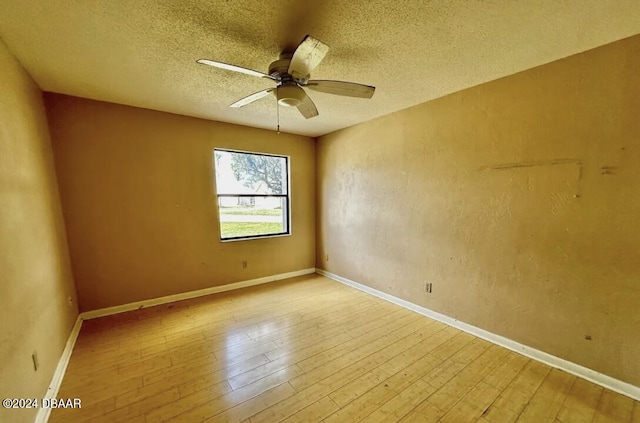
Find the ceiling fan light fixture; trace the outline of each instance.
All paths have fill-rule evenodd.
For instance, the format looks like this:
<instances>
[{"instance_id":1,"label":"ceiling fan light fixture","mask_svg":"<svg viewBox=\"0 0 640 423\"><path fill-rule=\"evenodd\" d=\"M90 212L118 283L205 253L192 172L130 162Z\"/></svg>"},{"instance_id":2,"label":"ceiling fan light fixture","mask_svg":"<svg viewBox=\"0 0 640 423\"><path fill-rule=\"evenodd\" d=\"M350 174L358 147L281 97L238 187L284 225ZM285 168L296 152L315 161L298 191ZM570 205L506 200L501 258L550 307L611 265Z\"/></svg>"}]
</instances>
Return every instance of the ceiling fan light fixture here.
<instances>
[{"instance_id":1,"label":"ceiling fan light fixture","mask_svg":"<svg viewBox=\"0 0 640 423\"><path fill-rule=\"evenodd\" d=\"M306 95L303 89L296 85L292 84L283 84L277 88L277 99L279 104L283 106L290 107L295 107L299 105L304 99Z\"/></svg>"}]
</instances>

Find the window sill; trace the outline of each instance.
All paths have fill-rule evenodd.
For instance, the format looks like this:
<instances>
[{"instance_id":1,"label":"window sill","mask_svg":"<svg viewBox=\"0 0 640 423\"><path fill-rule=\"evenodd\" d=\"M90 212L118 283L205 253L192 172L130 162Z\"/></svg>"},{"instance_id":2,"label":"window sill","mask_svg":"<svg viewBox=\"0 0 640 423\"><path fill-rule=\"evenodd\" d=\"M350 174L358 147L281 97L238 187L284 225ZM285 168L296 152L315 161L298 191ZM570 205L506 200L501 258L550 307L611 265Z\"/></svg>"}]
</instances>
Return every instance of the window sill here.
<instances>
[{"instance_id":1,"label":"window sill","mask_svg":"<svg viewBox=\"0 0 640 423\"><path fill-rule=\"evenodd\" d=\"M245 237L240 238L222 239L218 240L223 243L232 242L242 241L253 240L266 239L283 237L287 237L293 235L290 233L286 233L282 234L266 235L261 236Z\"/></svg>"}]
</instances>

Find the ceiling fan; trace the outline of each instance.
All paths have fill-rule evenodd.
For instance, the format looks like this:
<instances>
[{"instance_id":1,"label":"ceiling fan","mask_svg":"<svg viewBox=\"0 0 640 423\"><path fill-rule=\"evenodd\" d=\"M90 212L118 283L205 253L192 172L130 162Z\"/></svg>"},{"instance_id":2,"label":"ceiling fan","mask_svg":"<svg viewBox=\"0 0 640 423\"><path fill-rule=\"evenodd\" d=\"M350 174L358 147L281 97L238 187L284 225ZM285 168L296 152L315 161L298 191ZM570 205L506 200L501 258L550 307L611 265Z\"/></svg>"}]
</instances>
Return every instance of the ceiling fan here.
<instances>
[{"instance_id":1,"label":"ceiling fan","mask_svg":"<svg viewBox=\"0 0 640 423\"><path fill-rule=\"evenodd\" d=\"M234 65L207 59L196 60L198 63L262 78L270 79L277 83L275 87L262 90L242 98L229 106L237 108L242 107L261 99L271 93L275 94L279 105L290 107L296 107L304 117L308 119L318 115L317 108L303 88L343 96L363 98L372 98L376 87L351 82L328 80L310 80L310 74L322 61L329 49L327 45L312 37L307 35L297 47L293 53L283 52L278 59L270 64L267 73L257 71Z\"/></svg>"}]
</instances>

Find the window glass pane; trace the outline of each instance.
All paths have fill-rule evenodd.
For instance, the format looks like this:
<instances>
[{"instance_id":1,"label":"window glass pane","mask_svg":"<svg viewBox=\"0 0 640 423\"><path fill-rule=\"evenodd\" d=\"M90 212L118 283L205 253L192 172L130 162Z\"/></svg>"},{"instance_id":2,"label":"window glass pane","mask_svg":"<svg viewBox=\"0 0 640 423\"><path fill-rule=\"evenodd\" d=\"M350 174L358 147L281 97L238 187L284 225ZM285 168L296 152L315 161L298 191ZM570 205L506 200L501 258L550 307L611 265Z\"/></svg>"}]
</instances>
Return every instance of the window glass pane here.
<instances>
[{"instance_id":1,"label":"window glass pane","mask_svg":"<svg viewBox=\"0 0 640 423\"><path fill-rule=\"evenodd\" d=\"M214 154L214 165L219 214L221 240L227 240L290 234L290 226L288 176L289 168L288 157L256 153L221 150L215 149Z\"/></svg>"},{"instance_id":2,"label":"window glass pane","mask_svg":"<svg viewBox=\"0 0 640 423\"><path fill-rule=\"evenodd\" d=\"M278 156L216 150L215 155L216 184L218 194L251 194L256 195L267 194L287 195L288 191L287 158Z\"/></svg>"},{"instance_id":3,"label":"window glass pane","mask_svg":"<svg viewBox=\"0 0 640 423\"><path fill-rule=\"evenodd\" d=\"M288 233L287 197L241 196L222 196L218 199L221 235L223 239L280 234Z\"/></svg>"}]
</instances>

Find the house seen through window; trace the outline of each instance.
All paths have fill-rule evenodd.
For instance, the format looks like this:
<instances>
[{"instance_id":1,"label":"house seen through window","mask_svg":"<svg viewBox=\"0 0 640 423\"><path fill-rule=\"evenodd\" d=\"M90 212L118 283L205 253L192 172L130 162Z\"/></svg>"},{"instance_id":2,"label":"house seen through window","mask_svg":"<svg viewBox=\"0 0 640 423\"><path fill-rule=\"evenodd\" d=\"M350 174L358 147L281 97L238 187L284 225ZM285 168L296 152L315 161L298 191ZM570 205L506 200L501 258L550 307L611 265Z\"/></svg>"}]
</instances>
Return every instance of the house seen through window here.
<instances>
[{"instance_id":1,"label":"house seen through window","mask_svg":"<svg viewBox=\"0 0 640 423\"><path fill-rule=\"evenodd\" d=\"M289 158L285 156L215 149L214 154L214 163L220 226L221 240L231 240L286 235L290 234L289 167Z\"/></svg>"}]
</instances>

